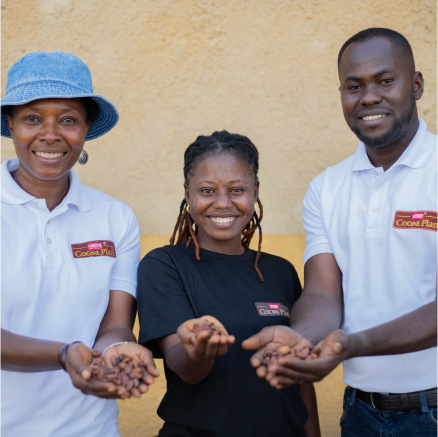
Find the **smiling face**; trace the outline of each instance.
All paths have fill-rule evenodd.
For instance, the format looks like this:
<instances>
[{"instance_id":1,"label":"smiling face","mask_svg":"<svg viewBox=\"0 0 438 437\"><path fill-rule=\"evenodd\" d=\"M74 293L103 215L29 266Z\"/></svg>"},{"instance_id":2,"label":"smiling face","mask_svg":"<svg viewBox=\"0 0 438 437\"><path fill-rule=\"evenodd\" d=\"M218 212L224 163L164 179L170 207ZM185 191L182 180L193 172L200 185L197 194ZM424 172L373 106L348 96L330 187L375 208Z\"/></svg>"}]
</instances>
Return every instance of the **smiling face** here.
<instances>
[{"instance_id":1,"label":"smiling face","mask_svg":"<svg viewBox=\"0 0 438 437\"><path fill-rule=\"evenodd\" d=\"M376 37L364 42L353 43L348 46L343 54L339 67L341 99L345 119L350 128L366 146L378 148L392 144L415 132L418 124L418 119L415 101L421 97L423 90L423 79L420 72L415 73L413 59L395 46L388 38Z\"/></svg>"},{"instance_id":2,"label":"smiling face","mask_svg":"<svg viewBox=\"0 0 438 437\"><path fill-rule=\"evenodd\" d=\"M240 246L241 232L250 220L254 212L254 204L257 200L259 183L255 181L255 177L249 164L243 159L226 152L213 152L199 159L188 179L188 185L185 186L186 200L190 207L190 214L198 228L197 238L200 246L208 250L217 251L217 247L225 244Z\"/></svg>"},{"instance_id":3,"label":"smiling face","mask_svg":"<svg viewBox=\"0 0 438 437\"><path fill-rule=\"evenodd\" d=\"M26 174L28 179L35 179L47 181L59 179L67 174L77 161L84 144L89 125L86 121L86 111L80 99L59 99L44 99L33 101L27 104L13 107L12 112L12 117L8 117L9 127L19 162L20 170Z\"/></svg>"}]
</instances>

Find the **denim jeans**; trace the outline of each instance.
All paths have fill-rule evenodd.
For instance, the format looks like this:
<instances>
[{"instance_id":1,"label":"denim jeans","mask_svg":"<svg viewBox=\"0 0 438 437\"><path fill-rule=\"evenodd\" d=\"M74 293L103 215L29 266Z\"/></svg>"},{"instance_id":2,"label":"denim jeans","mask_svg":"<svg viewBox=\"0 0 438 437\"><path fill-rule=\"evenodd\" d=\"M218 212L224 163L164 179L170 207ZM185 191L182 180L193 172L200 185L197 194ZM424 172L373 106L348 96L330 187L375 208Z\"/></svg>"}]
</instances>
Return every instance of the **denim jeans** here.
<instances>
[{"instance_id":1,"label":"denim jeans","mask_svg":"<svg viewBox=\"0 0 438 437\"><path fill-rule=\"evenodd\" d=\"M421 405L421 409L409 411L393 412L387 412L376 410L369 404L359 399L356 399L356 392L355 388L351 393L347 388L344 395L344 402L343 406L344 410L340 423L342 431L341 437L437 437L437 407L428 407L425 395L420 395Z\"/></svg>"}]
</instances>

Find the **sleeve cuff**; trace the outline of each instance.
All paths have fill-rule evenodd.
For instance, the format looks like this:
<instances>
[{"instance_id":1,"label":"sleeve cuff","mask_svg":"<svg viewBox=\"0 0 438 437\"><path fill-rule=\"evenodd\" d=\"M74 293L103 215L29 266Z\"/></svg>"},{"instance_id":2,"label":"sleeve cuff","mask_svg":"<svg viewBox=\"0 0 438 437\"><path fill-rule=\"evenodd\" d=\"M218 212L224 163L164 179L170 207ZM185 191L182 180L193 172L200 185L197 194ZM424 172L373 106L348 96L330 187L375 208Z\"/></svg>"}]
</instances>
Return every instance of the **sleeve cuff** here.
<instances>
[{"instance_id":1,"label":"sleeve cuff","mask_svg":"<svg viewBox=\"0 0 438 437\"><path fill-rule=\"evenodd\" d=\"M126 292L130 294L135 298L136 298L136 286L133 284L129 282L117 279L111 279L110 282L110 290L118 290Z\"/></svg>"},{"instance_id":2,"label":"sleeve cuff","mask_svg":"<svg viewBox=\"0 0 438 437\"><path fill-rule=\"evenodd\" d=\"M333 252L329 243L320 243L322 244L317 244L305 250L303 257L303 267L307 261L312 257L315 255L322 253L333 253Z\"/></svg>"}]
</instances>

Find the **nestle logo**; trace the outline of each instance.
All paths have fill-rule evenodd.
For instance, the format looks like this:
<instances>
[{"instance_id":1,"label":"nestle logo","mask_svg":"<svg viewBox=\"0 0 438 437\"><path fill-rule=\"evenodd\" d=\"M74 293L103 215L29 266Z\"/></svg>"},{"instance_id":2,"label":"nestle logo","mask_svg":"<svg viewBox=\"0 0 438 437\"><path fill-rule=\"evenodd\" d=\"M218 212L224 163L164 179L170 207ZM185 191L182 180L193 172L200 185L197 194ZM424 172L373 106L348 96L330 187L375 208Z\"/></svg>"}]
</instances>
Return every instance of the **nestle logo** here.
<instances>
[{"instance_id":1,"label":"nestle logo","mask_svg":"<svg viewBox=\"0 0 438 437\"><path fill-rule=\"evenodd\" d=\"M412 213L411 220L422 220L425 216L425 214L423 213L414 213L413 215Z\"/></svg>"},{"instance_id":2,"label":"nestle logo","mask_svg":"<svg viewBox=\"0 0 438 437\"><path fill-rule=\"evenodd\" d=\"M90 250L95 250L102 249L103 247L102 243L89 243L87 244L87 248L90 252Z\"/></svg>"},{"instance_id":3,"label":"nestle logo","mask_svg":"<svg viewBox=\"0 0 438 437\"><path fill-rule=\"evenodd\" d=\"M280 308L279 304L275 304L269 303L269 308L272 309L278 309Z\"/></svg>"}]
</instances>

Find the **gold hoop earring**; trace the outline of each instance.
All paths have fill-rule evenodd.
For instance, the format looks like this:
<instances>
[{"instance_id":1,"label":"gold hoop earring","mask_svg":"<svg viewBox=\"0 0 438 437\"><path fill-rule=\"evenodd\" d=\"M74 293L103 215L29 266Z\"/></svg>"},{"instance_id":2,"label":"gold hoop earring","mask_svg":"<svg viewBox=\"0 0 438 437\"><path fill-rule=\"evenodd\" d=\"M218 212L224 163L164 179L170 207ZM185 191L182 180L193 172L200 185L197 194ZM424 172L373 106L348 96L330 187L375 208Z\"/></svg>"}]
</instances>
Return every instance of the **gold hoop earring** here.
<instances>
[{"instance_id":1,"label":"gold hoop earring","mask_svg":"<svg viewBox=\"0 0 438 437\"><path fill-rule=\"evenodd\" d=\"M189 205L187 205L186 209L188 214L189 213L190 213L189 209Z\"/></svg>"}]
</instances>

